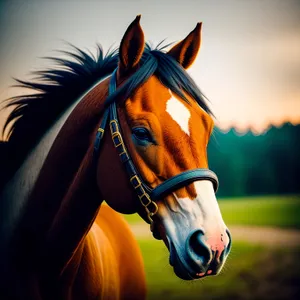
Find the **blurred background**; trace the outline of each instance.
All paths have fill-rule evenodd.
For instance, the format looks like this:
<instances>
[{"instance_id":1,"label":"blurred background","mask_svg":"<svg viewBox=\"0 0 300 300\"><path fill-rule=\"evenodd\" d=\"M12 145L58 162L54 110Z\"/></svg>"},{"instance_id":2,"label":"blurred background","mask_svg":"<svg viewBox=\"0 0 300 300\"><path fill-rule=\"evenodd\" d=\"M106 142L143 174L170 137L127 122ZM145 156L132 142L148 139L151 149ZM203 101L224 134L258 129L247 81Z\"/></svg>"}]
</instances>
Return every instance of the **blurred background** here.
<instances>
[{"instance_id":1,"label":"blurred background","mask_svg":"<svg viewBox=\"0 0 300 300\"><path fill-rule=\"evenodd\" d=\"M296 299L300 292L300 130L300 1L258 0L249 1L239 0L217 1L188 0L182 1L151 1L133 0L129 1L99 0L90 1L0 0L0 105L6 98L26 92L17 88L9 88L14 83L13 78L31 79L30 72L53 66L40 57L63 55L54 50L69 50L66 41L95 53L97 41L107 51L110 46L117 47L127 27L137 14L142 14L141 24L144 30L146 39L155 45L166 38L166 42L176 42L185 37L199 21L203 22L202 46L198 57L189 72L208 99L215 116L216 127L208 148L209 166L219 176L220 188L217 194L223 217L233 236L233 248L225 267L220 275L195 282L183 282L175 276L168 262L168 251L161 241L154 240L148 228L137 215L125 216L137 238L143 253L148 284L149 299L278 299ZM2 127L9 111L3 109L0 113L0 129Z\"/></svg>"}]
</instances>

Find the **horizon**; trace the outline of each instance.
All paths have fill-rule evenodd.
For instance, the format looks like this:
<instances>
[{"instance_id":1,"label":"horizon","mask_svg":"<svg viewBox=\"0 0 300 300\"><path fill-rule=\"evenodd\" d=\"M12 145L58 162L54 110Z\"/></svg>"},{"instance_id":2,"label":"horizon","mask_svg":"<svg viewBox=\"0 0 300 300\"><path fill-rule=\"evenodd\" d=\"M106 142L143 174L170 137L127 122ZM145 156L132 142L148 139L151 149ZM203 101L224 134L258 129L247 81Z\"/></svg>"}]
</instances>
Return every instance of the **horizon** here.
<instances>
[{"instance_id":1,"label":"horizon","mask_svg":"<svg viewBox=\"0 0 300 300\"><path fill-rule=\"evenodd\" d=\"M44 68L50 65L38 57L54 56L57 49L66 49L62 40L68 41L82 49L94 51L96 42L100 43L106 52L110 45L118 46L127 27L137 14L142 14L141 25L145 34L145 40L155 44L167 37L166 43L180 41L192 30L199 21L203 22L201 49L195 62L188 72L210 101L210 106L216 116L216 125L225 130L233 126L242 132L250 129L256 133L263 132L272 124L276 126L288 122L300 124L300 18L300 3L291 0L282 2L264 1L239 2L232 0L225 2L213 1L209 2L188 0L183 3L154 1L150 3L139 1L101 1L71 2L67 0L57 2L12 0L0 2L0 29L0 57L1 71L0 76L0 105L3 100L20 93L20 90L8 88L13 84L12 77L26 80L31 79L30 71ZM1 113L0 120L1 129L7 114Z\"/></svg>"}]
</instances>

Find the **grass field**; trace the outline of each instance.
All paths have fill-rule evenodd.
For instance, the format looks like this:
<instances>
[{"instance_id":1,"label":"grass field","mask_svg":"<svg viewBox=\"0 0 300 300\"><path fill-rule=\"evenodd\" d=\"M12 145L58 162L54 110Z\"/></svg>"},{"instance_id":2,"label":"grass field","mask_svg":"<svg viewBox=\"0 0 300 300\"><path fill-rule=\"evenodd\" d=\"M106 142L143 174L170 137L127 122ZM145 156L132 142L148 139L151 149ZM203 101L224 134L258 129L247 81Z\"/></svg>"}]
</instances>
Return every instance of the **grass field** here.
<instances>
[{"instance_id":1,"label":"grass field","mask_svg":"<svg viewBox=\"0 0 300 300\"><path fill-rule=\"evenodd\" d=\"M233 225L231 224L242 225L271 226L289 228L300 228L300 196L262 196L260 197L249 197L229 199L223 199L219 200L220 207L224 220L227 225ZM126 218L129 223L133 223L142 222L141 218L136 214L131 215L127 215Z\"/></svg>"},{"instance_id":2,"label":"grass field","mask_svg":"<svg viewBox=\"0 0 300 300\"><path fill-rule=\"evenodd\" d=\"M178 279L169 265L169 254L163 242L148 238L138 239L144 259L148 286L148 300L160 299L167 300L216 299L229 300L290 300L299 299L300 293L300 248L277 247L265 246L258 244L245 243L237 240L233 241L232 249L224 269L220 275L206 278L199 281L188 282ZM218 200L226 225L244 225L267 226L286 228L300 228L300 196L267 196L261 197L238 198ZM131 223L143 222L138 215L131 215L125 217Z\"/></svg>"},{"instance_id":3,"label":"grass field","mask_svg":"<svg viewBox=\"0 0 300 300\"><path fill-rule=\"evenodd\" d=\"M233 248L224 269L220 275L206 278L200 281L186 282L176 277L168 263L168 251L162 242L152 239L142 240L139 243L143 254L148 285L148 300L161 299L179 300L202 299L221 299L225 300L244 299L258 300L273 299L277 300L290 299L299 299L300 289L299 283L300 273L300 262L298 258L300 253L300 249L275 249L237 242L233 244Z\"/></svg>"}]
</instances>

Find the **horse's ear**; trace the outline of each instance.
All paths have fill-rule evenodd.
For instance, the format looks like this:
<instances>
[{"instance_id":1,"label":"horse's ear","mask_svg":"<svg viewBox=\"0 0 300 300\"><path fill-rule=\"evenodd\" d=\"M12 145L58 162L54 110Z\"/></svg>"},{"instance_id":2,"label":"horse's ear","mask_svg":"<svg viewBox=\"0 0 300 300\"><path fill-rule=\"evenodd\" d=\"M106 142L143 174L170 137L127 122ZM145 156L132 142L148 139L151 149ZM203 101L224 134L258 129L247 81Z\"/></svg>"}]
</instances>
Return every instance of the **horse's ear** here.
<instances>
[{"instance_id":1,"label":"horse's ear","mask_svg":"<svg viewBox=\"0 0 300 300\"><path fill-rule=\"evenodd\" d=\"M139 22L140 22L141 15L138 15L135 19L129 26L126 31L123 37L120 45L119 54L119 67L121 72L131 71L130 70L137 66L142 56L144 49L144 34Z\"/></svg>"},{"instance_id":2,"label":"horse's ear","mask_svg":"<svg viewBox=\"0 0 300 300\"><path fill-rule=\"evenodd\" d=\"M180 42L174 46L168 51L168 55L172 56L174 58L186 69L190 66L191 66L194 61L195 60L197 55L200 48L201 40L201 34L202 22L198 23L194 30L190 32L188 36Z\"/></svg>"}]
</instances>

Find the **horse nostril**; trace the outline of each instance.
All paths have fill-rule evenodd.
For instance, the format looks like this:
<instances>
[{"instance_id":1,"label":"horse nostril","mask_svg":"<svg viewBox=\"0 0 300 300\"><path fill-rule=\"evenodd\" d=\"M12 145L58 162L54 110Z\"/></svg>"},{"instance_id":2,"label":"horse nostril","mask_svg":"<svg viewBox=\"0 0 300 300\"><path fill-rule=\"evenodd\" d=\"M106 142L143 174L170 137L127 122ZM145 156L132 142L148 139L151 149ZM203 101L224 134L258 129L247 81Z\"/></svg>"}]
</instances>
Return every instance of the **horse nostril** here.
<instances>
[{"instance_id":1,"label":"horse nostril","mask_svg":"<svg viewBox=\"0 0 300 300\"><path fill-rule=\"evenodd\" d=\"M206 244L203 238L204 234L202 230L198 230L193 233L190 235L188 242L190 256L198 260L202 260L202 262L204 265L209 263L210 262L212 257L212 253L210 249Z\"/></svg>"},{"instance_id":2,"label":"horse nostril","mask_svg":"<svg viewBox=\"0 0 300 300\"><path fill-rule=\"evenodd\" d=\"M226 230L226 234L228 235L228 239L229 237L228 243L225 250L226 254L228 254L230 252L232 243L231 235L229 230L227 228Z\"/></svg>"}]
</instances>

